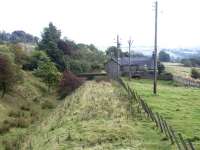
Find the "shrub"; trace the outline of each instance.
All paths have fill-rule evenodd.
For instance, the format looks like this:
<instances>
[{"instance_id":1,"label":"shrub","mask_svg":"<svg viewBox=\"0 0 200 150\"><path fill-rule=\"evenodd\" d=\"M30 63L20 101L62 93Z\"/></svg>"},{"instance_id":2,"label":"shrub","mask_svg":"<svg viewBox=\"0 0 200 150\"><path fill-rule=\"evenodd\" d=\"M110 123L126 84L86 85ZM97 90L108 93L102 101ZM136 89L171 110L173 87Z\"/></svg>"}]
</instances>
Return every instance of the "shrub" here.
<instances>
[{"instance_id":1,"label":"shrub","mask_svg":"<svg viewBox=\"0 0 200 150\"><path fill-rule=\"evenodd\" d=\"M163 80L164 80L168 81L173 80L173 75L170 73L164 72L166 73L161 73L158 77L158 79Z\"/></svg>"},{"instance_id":2,"label":"shrub","mask_svg":"<svg viewBox=\"0 0 200 150\"><path fill-rule=\"evenodd\" d=\"M161 63L159 62L157 67L158 69L158 74L161 75L159 74L164 73L165 69L165 66Z\"/></svg>"},{"instance_id":3,"label":"shrub","mask_svg":"<svg viewBox=\"0 0 200 150\"><path fill-rule=\"evenodd\" d=\"M70 71L76 74L85 72L89 72L91 70L91 66L87 61L83 60L80 60L71 59L67 60L69 61L69 65Z\"/></svg>"},{"instance_id":4,"label":"shrub","mask_svg":"<svg viewBox=\"0 0 200 150\"><path fill-rule=\"evenodd\" d=\"M7 150L17 150L19 146L18 147L19 142L18 144L17 140L13 140L7 139L9 140L3 140L2 144L4 145L4 149Z\"/></svg>"},{"instance_id":5,"label":"shrub","mask_svg":"<svg viewBox=\"0 0 200 150\"><path fill-rule=\"evenodd\" d=\"M44 51L40 51L36 50L37 51L33 51L29 59L30 59L28 63L24 64L22 68L25 70L33 70L38 68L39 64L43 62L47 62L51 60L50 59Z\"/></svg>"},{"instance_id":6,"label":"shrub","mask_svg":"<svg viewBox=\"0 0 200 150\"><path fill-rule=\"evenodd\" d=\"M22 117L18 118L20 119L17 119L17 127L22 128L27 128L29 126L30 122L31 121L26 118Z\"/></svg>"},{"instance_id":7,"label":"shrub","mask_svg":"<svg viewBox=\"0 0 200 150\"><path fill-rule=\"evenodd\" d=\"M16 64L20 64L21 66L21 64L25 64L28 59L28 56L26 52L25 52L20 44L13 44L11 48L12 48L15 55L15 62Z\"/></svg>"},{"instance_id":8,"label":"shrub","mask_svg":"<svg viewBox=\"0 0 200 150\"><path fill-rule=\"evenodd\" d=\"M46 100L43 104L42 102L42 109L53 109L55 107L53 103L52 102L47 100L47 102Z\"/></svg>"},{"instance_id":9,"label":"shrub","mask_svg":"<svg viewBox=\"0 0 200 150\"><path fill-rule=\"evenodd\" d=\"M8 116L11 117L17 118L23 115L21 113L20 111L13 111L13 110L9 112Z\"/></svg>"},{"instance_id":10,"label":"shrub","mask_svg":"<svg viewBox=\"0 0 200 150\"><path fill-rule=\"evenodd\" d=\"M40 63L37 69L38 70L35 70L34 74L39 77L41 77L43 81L47 84L48 88L48 91L51 89L49 88L57 84L59 80L60 76L60 72L59 74L58 70L53 62L49 61L50 62L44 62Z\"/></svg>"},{"instance_id":11,"label":"shrub","mask_svg":"<svg viewBox=\"0 0 200 150\"><path fill-rule=\"evenodd\" d=\"M3 122L3 124L9 126L11 129L11 127L26 128L29 126L30 122L31 121L27 118L23 117L20 117L18 118L6 120Z\"/></svg>"},{"instance_id":12,"label":"shrub","mask_svg":"<svg viewBox=\"0 0 200 150\"><path fill-rule=\"evenodd\" d=\"M3 133L9 132L10 128L11 127L7 124L2 124L0 127L0 134L5 134Z\"/></svg>"},{"instance_id":13,"label":"shrub","mask_svg":"<svg viewBox=\"0 0 200 150\"><path fill-rule=\"evenodd\" d=\"M30 111L30 107L29 104L24 105L20 106L20 109L26 111Z\"/></svg>"},{"instance_id":14,"label":"shrub","mask_svg":"<svg viewBox=\"0 0 200 150\"><path fill-rule=\"evenodd\" d=\"M19 73L21 73L15 64L13 64L13 62L5 55L0 54L0 90L2 90L2 98L8 90L10 90L17 81L22 80L21 74Z\"/></svg>"},{"instance_id":15,"label":"shrub","mask_svg":"<svg viewBox=\"0 0 200 150\"><path fill-rule=\"evenodd\" d=\"M196 79L200 78L200 71L194 68L192 68L191 73L191 77L195 79Z\"/></svg>"},{"instance_id":16,"label":"shrub","mask_svg":"<svg viewBox=\"0 0 200 150\"><path fill-rule=\"evenodd\" d=\"M17 123L16 119L10 119L8 120L4 120L3 124L9 126L10 128L13 127L17 127Z\"/></svg>"},{"instance_id":17,"label":"shrub","mask_svg":"<svg viewBox=\"0 0 200 150\"><path fill-rule=\"evenodd\" d=\"M72 73L68 71L64 71L62 78L59 85L59 89L58 91L61 96L61 98L63 98L72 92L80 86L84 81L83 79L76 76Z\"/></svg>"}]
</instances>

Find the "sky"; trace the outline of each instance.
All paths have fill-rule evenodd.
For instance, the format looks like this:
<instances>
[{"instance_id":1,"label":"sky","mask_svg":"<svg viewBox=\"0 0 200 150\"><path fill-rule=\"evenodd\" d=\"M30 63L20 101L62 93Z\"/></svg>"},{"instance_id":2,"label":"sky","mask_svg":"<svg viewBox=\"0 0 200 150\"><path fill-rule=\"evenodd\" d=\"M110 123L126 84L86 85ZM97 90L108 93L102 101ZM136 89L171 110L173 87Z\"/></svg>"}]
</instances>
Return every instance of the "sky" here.
<instances>
[{"instance_id":1,"label":"sky","mask_svg":"<svg viewBox=\"0 0 200 150\"><path fill-rule=\"evenodd\" d=\"M109 46L116 45L115 41L117 34L119 35L122 48L126 49L128 46L128 40L130 37L134 40L133 44L133 48L152 48L154 41L154 1L152 0L0 0L0 30L4 30L8 32L11 32L15 30L24 30L24 31L40 37L44 27L48 26L48 22L52 22L56 27L62 31L62 36L65 36L78 43L84 43L88 44L92 43L103 50ZM187 48L200 47L200 0L158 0L158 44L159 48Z\"/></svg>"}]
</instances>

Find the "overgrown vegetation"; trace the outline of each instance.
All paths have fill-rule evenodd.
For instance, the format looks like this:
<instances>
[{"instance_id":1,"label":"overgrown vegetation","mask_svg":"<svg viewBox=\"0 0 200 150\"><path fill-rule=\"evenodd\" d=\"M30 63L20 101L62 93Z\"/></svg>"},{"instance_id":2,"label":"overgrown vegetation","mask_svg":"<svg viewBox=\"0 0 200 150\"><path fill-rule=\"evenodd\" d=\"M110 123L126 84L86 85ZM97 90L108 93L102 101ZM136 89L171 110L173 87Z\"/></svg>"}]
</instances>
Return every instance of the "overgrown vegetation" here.
<instances>
[{"instance_id":1,"label":"overgrown vegetation","mask_svg":"<svg viewBox=\"0 0 200 150\"><path fill-rule=\"evenodd\" d=\"M150 150L161 149L174 149L174 147L168 142L163 139L162 135L155 131L150 121L146 120L140 120L141 117L136 115L133 117L129 109L129 103L127 95L125 95L124 90L114 83L102 81L97 83L96 81L88 81L75 92L71 95L66 97L64 103L60 106L45 120L39 125L32 128L30 134L25 137L26 140L22 144L21 150L26 149L32 145L32 150L40 150L47 149L51 150L56 149L86 149L90 150L104 149L108 150L119 149L146 149Z\"/></svg>"},{"instance_id":2,"label":"overgrown vegetation","mask_svg":"<svg viewBox=\"0 0 200 150\"><path fill-rule=\"evenodd\" d=\"M48 91L50 91L50 88L53 86L57 85L59 81L60 77L60 72L59 74L58 70L53 62L49 61L47 62L42 62L40 63L38 68L34 71L34 74L39 77L42 78L43 82L45 82L48 87Z\"/></svg>"},{"instance_id":3,"label":"overgrown vegetation","mask_svg":"<svg viewBox=\"0 0 200 150\"><path fill-rule=\"evenodd\" d=\"M80 86L84 81L85 80L76 76L70 72L68 71L64 71L61 79L59 84L59 88L58 92L59 92L61 96L60 98L63 98L72 92Z\"/></svg>"}]
</instances>

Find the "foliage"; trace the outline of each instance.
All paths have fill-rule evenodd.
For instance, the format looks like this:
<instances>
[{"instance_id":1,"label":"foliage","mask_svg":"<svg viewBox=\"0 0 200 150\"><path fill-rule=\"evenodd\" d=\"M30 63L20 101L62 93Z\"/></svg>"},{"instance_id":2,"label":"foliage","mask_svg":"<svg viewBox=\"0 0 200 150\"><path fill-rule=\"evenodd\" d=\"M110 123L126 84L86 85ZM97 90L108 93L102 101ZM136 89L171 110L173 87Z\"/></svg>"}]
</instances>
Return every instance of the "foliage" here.
<instances>
[{"instance_id":1,"label":"foliage","mask_svg":"<svg viewBox=\"0 0 200 150\"><path fill-rule=\"evenodd\" d=\"M70 59L68 60L69 64L70 71L71 71L76 74L85 72L89 72L91 70L91 66L90 66L89 62L88 62L85 60Z\"/></svg>"},{"instance_id":2,"label":"foliage","mask_svg":"<svg viewBox=\"0 0 200 150\"><path fill-rule=\"evenodd\" d=\"M95 70L100 70L104 68L104 65L106 58L103 52L99 51L93 44L88 45L84 44L77 44L73 41L66 38L62 39L61 38L61 31L56 28L51 22L48 27L44 28L44 30L42 36L42 40L39 42L38 47L40 50L44 50L50 58L56 65L58 69L62 71L66 69L70 70L74 73L79 73L88 71L91 72Z\"/></svg>"},{"instance_id":3,"label":"foliage","mask_svg":"<svg viewBox=\"0 0 200 150\"><path fill-rule=\"evenodd\" d=\"M160 51L159 54L159 60L162 62L169 62L170 60L170 55L164 51Z\"/></svg>"},{"instance_id":4,"label":"foliage","mask_svg":"<svg viewBox=\"0 0 200 150\"><path fill-rule=\"evenodd\" d=\"M38 67L34 72L35 75L42 78L42 79L46 84L48 86L48 90L50 90L50 88L58 83L60 74L59 73L54 63L50 61L46 62L41 62Z\"/></svg>"},{"instance_id":5,"label":"foliage","mask_svg":"<svg viewBox=\"0 0 200 150\"><path fill-rule=\"evenodd\" d=\"M158 67L157 65L158 71L158 73L159 75L165 71L165 66L160 62L158 62Z\"/></svg>"},{"instance_id":6,"label":"foliage","mask_svg":"<svg viewBox=\"0 0 200 150\"><path fill-rule=\"evenodd\" d=\"M42 50L46 51L47 54L60 70L64 70L66 67L66 65L64 57L64 52L58 48L58 43L60 40L61 35L61 31L56 28L53 24L54 23L49 23L49 26L45 28L44 29L42 36L42 40L39 42L38 47L41 51Z\"/></svg>"},{"instance_id":7,"label":"foliage","mask_svg":"<svg viewBox=\"0 0 200 150\"><path fill-rule=\"evenodd\" d=\"M172 81L173 80L173 76L172 73L164 72L160 74L159 73L158 79L161 80Z\"/></svg>"},{"instance_id":8,"label":"foliage","mask_svg":"<svg viewBox=\"0 0 200 150\"><path fill-rule=\"evenodd\" d=\"M38 37L34 36L23 31L15 31L10 34L11 33L5 33L7 32L4 31L0 32L0 41L3 42L12 42L16 43L20 42L27 43L37 43L38 41Z\"/></svg>"},{"instance_id":9,"label":"foliage","mask_svg":"<svg viewBox=\"0 0 200 150\"><path fill-rule=\"evenodd\" d=\"M195 79L199 79L200 77L200 71L194 68L192 68L191 71L191 77Z\"/></svg>"},{"instance_id":10,"label":"foliage","mask_svg":"<svg viewBox=\"0 0 200 150\"><path fill-rule=\"evenodd\" d=\"M38 45L40 49L50 51L52 50L53 51L58 48L57 45L57 43L60 39L61 35L61 31L57 30L57 28L53 25L54 24L50 22L48 27L44 28L43 34L42 35L42 39L39 43Z\"/></svg>"},{"instance_id":11,"label":"foliage","mask_svg":"<svg viewBox=\"0 0 200 150\"><path fill-rule=\"evenodd\" d=\"M106 55L110 57L115 57L116 59L119 54L119 58L122 54L122 53L121 49L116 48L118 47L113 46L109 47L106 51Z\"/></svg>"},{"instance_id":12,"label":"foliage","mask_svg":"<svg viewBox=\"0 0 200 150\"><path fill-rule=\"evenodd\" d=\"M78 47L75 42L74 42L70 40L66 39L64 40L59 40L58 43L58 48L63 51L64 55L68 55L71 56L71 55L75 54L78 48Z\"/></svg>"},{"instance_id":13,"label":"foliage","mask_svg":"<svg viewBox=\"0 0 200 150\"><path fill-rule=\"evenodd\" d=\"M83 79L80 78L76 76L72 73L68 71L64 71L63 74L62 78L61 78L59 86L59 90L58 91L61 96L61 98L62 98L66 96L72 92L76 89L83 83Z\"/></svg>"},{"instance_id":14,"label":"foliage","mask_svg":"<svg viewBox=\"0 0 200 150\"><path fill-rule=\"evenodd\" d=\"M21 46L22 45L17 44L13 44L11 47L13 51L13 52L15 55L15 63L19 65L23 65L23 64L27 63L28 59L28 55L23 49Z\"/></svg>"},{"instance_id":15,"label":"foliage","mask_svg":"<svg viewBox=\"0 0 200 150\"><path fill-rule=\"evenodd\" d=\"M50 60L50 59L44 51L41 51L37 50L32 52L28 62L27 63L23 65L23 69L26 70L33 70L38 68L39 64L43 62L46 63L44 62L49 62Z\"/></svg>"},{"instance_id":16,"label":"foliage","mask_svg":"<svg viewBox=\"0 0 200 150\"><path fill-rule=\"evenodd\" d=\"M52 102L47 100L46 102L45 100L42 104L42 109L51 109L55 108L55 106Z\"/></svg>"},{"instance_id":17,"label":"foliage","mask_svg":"<svg viewBox=\"0 0 200 150\"><path fill-rule=\"evenodd\" d=\"M0 53L0 90L2 90L2 98L6 92L12 88L10 87L14 87L13 86L17 81L21 80L21 76L19 68L14 64L11 61L6 55L1 55Z\"/></svg>"}]
</instances>

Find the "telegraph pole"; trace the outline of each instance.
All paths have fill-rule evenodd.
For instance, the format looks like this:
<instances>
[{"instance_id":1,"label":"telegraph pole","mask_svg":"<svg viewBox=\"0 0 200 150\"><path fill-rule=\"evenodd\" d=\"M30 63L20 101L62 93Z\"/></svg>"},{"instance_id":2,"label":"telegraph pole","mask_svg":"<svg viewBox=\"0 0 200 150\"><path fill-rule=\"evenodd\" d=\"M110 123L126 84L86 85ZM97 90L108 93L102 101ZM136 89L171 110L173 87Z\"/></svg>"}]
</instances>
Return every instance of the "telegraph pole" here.
<instances>
[{"instance_id":1,"label":"telegraph pole","mask_svg":"<svg viewBox=\"0 0 200 150\"><path fill-rule=\"evenodd\" d=\"M119 63L119 54L120 44L119 39L119 35L117 35L117 76L119 79L119 66L120 68Z\"/></svg>"},{"instance_id":2,"label":"telegraph pole","mask_svg":"<svg viewBox=\"0 0 200 150\"><path fill-rule=\"evenodd\" d=\"M131 37L128 41L129 49L129 81L131 78L131 48L133 41L132 39L131 41Z\"/></svg>"},{"instance_id":3,"label":"telegraph pole","mask_svg":"<svg viewBox=\"0 0 200 150\"><path fill-rule=\"evenodd\" d=\"M154 47L154 51L153 55L154 59L154 82L153 93L156 94L157 94L157 26L158 12L158 3L156 0L155 5L155 32Z\"/></svg>"}]
</instances>

